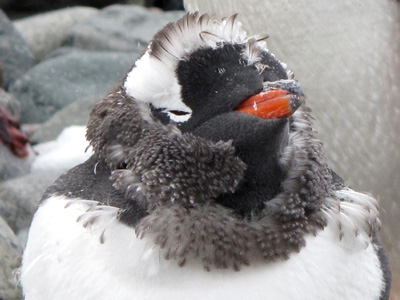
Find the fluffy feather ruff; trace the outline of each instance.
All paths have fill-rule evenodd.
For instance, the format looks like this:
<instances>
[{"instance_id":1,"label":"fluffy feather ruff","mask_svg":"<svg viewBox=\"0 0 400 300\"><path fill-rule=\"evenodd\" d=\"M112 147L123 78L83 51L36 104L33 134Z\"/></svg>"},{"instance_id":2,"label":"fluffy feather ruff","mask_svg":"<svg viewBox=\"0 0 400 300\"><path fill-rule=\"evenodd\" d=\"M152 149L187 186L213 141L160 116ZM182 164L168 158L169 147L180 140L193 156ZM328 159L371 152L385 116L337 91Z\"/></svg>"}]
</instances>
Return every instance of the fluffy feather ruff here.
<instances>
[{"instance_id":1,"label":"fluffy feather ruff","mask_svg":"<svg viewBox=\"0 0 400 300\"><path fill-rule=\"evenodd\" d=\"M328 199L327 203L322 210L326 215L327 219L331 221L335 226L336 232L339 239L346 248L354 250L367 248L369 246L373 236L380 228L379 212L378 203L376 199L367 194L356 192L348 188L346 188L341 190L335 191L333 199Z\"/></svg>"},{"instance_id":2,"label":"fluffy feather ruff","mask_svg":"<svg viewBox=\"0 0 400 300\"><path fill-rule=\"evenodd\" d=\"M127 198L140 203L149 213L135 226L136 234L141 238L151 241L159 247L165 258L175 260L180 266L192 259L201 261L207 270L214 268L231 268L238 270L243 266L259 260L267 262L288 258L291 252L299 252L305 244L305 236L309 233L316 234L331 221L338 223L338 240L349 237L349 241L367 236L376 228L368 224L377 224L377 211L372 198L357 196L345 191L335 191L330 171L325 161L321 143L315 138L309 109L303 106L292 116L288 145L282 154L281 163L287 171L287 176L283 183L283 192L267 202L259 215L250 220L243 220L234 215L231 210L217 204L211 200L223 193L234 192L242 178L246 166L234 154L234 149L230 143L215 143L187 134L182 134L174 125L165 126L154 120L149 121L142 118L137 102L126 94L123 89L112 93L101 103L96 105L90 117L87 136L97 156L105 161L111 170L115 188L125 192ZM121 208L119 218L128 212ZM96 220L95 215L86 225ZM348 231L359 232L350 236Z\"/></svg>"},{"instance_id":3,"label":"fluffy feather ruff","mask_svg":"<svg viewBox=\"0 0 400 300\"><path fill-rule=\"evenodd\" d=\"M331 172L326 162L322 144L319 140L315 138L315 132L312 128L312 120L311 111L308 107L304 106L296 111L292 117L289 138L289 144L284 150L280 161L282 165L287 171L286 179L282 183L285 196L279 195L267 203L267 205L275 205L282 206L282 199L288 198L287 195L294 194L298 194L303 204L304 208L310 212L317 211L321 208L325 197L332 193L332 179Z\"/></svg>"},{"instance_id":4,"label":"fluffy feather ruff","mask_svg":"<svg viewBox=\"0 0 400 300\"><path fill-rule=\"evenodd\" d=\"M160 247L165 259L173 259L182 267L189 259L199 260L208 272L213 268L222 269L230 268L237 271L253 262L258 261L270 262L281 258L288 259L290 252L297 252L305 245L304 241L300 241L295 231L288 227L282 233L282 227L279 221L273 217L264 218L257 222L249 222L238 218L227 208L209 202L202 206L196 206L188 210L178 205L157 208L148 216L143 219L136 228L137 237L150 239Z\"/></svg>"},{"instance_id":5,"label":"fluffy feather ruff","mask_svg":"<svg viewBox=\"0 0 400 300\"><path fill-rule=\"evenodd\" d=\"M138 104L123 93L112 93L102 102L96 105L92 111L88 125L87 137L93 147L96 154L100 159L104 160L113 172L112 179L116 188L125 192L128 197L136 200L144 199L142 205L150 210L162 205L178 204L188 208L197 203L203 203L218 196L223 193L233 193L242 180L246 166L235 154L235 150L230 142L223 142L213 143L205 139L188 134L183 134L173 125L165 126L154 120L150 122L141 118Z\"/></svg>"},{"instance_id":6,"label":"fluffy feather ruff","mask_svg":"<svg viewBox=\"0 0 400 300\"><path fill-rule=\"evenodd\" d=\"M115 207L103 204L97 201L89 200L83 200L71 200L66 202L65 208L76 205L80 207L85 207L85 211L83 211L81 215L79 215L76 221L81 224L84 228L91 229L92 225L96 223L96 231L98 235L100 244L104 244L106 239L106 235L107 227L111 224L116 221L118 215L119 209ZM99 228L99 223L101 225Z\"/></svg>"},{"instance_id":7,"label":"fluffy feather ruff","mask_svg":"<svg viewBox=\"0 0 400 300\"><path fill-rule=\"evenodd\" d=\"M308 108L301 108L293 117L288 145L283 154L281 162L288 170L288 175L283 184L284 191L266 203L260 215L249 221L237 218L229 209L216 204L211 200L204 205L196 205L188 209L183 208L178 205L156 207L147 217L142 219L136 228L136 232L141 238L145 237L150 238L162 249L166 259L175 259L179 265L183 265L187 259L197 259L202 262L206 270L213 268L232 268L237 271L243 266L256 261L270 262L281 259L287 259L292 252L299 252L301 248L305 246L305 234L310 233L315 234L327 224L326 216L320 211L325 201L332 193L332 179L321 148L322 144L315 139Z\"/></svg>"},{"instance_id":8,"label":"fluffy feather ruff","mask_svg":"<svg viewBox=\"0 0 400 300\"><path fill-rule=\"evenodd\" d=\"M271 262L283 259L288 259L291 253L300 251L305 245L306 233L311 231L317 236L317 230L310 225L317 222L310 217L307 223L300 219L297 223L292 221L283 224L274 214L255 222L249 222L236 218L228 209L208 202L206 205L187 210L177 204L170 207L159 207L141 221L135 229L137 236L141 239L149 239L159 246L165 258L175 260L179 266L184 266L188 260L199 260L203 265L205 270L209 271L213 268L220 269L232 268L236 271L255 262ZM335 192L331 197L325 199L330 206L324 205L322 209L328 220L321 227L329 225L338 242L345 249L353 251L365 250L371 243L372 237L372 232L376 231L379 222L375 198L346 189ZM338 195L346 194L346 198L337 199ZM325 222L320 214L318 222Z\"/></svg>"}]
</instances>

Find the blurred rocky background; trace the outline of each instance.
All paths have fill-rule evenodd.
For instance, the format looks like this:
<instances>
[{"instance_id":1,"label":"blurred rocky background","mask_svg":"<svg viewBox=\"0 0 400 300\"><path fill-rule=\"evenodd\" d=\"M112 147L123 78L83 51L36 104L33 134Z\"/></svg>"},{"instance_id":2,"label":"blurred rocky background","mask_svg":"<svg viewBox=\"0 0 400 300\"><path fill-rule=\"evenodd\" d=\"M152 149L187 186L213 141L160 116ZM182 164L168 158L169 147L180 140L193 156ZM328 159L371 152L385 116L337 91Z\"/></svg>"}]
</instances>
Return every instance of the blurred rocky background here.
<instances>
[{"instance_id":1,"label":"blurred rocky background","mask_svg":"<svg viewBox=\"0 0 400 300\"><path fill-rule=\"evenodd\" d=\"M60 174L90 155L90 149L85 153L84 127L91 109L123 76L146 47L153 34L168 22L176 20L184 14L182 0L144 0L140 1L74 0L0 0L0 125L8 130L0 130L0 300L23 299L17 283L17 270L31 220L43 192ZM400 58L400 2L395 0L362 0L314 1L308 0L288 1L266 0L188 0L184 3L188 9L206 11L225 16L238 12L245 29L252 34L269 32L269 49L293 70L308 95L308 103L314 111L316 126L332 166L354 189L371 193L381 200L383 227L381 234L393 268L393 287L391 300L400 299L400 209L399 204L400 184ZM68 156L69 160L59 158Z\"/></svg>"}]
</instances>

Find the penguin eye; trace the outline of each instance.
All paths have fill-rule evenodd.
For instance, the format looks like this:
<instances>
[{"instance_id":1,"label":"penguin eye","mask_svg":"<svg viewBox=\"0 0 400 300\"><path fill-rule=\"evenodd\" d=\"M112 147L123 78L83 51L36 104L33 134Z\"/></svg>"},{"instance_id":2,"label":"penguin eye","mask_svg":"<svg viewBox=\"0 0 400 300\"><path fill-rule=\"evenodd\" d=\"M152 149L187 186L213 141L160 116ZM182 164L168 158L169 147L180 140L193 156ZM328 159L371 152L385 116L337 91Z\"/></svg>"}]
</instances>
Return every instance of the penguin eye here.
<instances>
[{"instance_id":1,"label":"penguin eye","mask_svg":"<svg viewBox=\"0 0 400 300\"><path fill-rule=\"evenodd\" d=\"M165 111L170 119L171 120L175 122L180 123L185 122L190 119L191 115L191 113L189 112L178 110L169 110Z\"/></svg>"},{"instance_id":2,"label":"penguin eye","mask_svg":"<svg viewBox=\"0 0 400 300\"><path fill-rule=\"evenodd\" d=\"M169 113L171 113L177 116L182 116L190 114L191 113L183 111L175 110L170 110Z\"/></svg>"}]
</instances>

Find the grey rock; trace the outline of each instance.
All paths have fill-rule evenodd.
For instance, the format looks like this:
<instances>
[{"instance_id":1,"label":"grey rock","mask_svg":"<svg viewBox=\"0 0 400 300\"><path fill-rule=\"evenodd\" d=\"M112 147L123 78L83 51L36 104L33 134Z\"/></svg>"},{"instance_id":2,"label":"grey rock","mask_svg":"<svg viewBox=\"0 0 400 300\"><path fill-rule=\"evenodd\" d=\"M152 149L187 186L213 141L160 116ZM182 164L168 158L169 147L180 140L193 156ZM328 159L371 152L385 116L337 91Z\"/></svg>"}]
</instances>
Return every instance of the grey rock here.
<instances>
[{"instance_id":1,"label":"grey rock","mask_svg":"<svg viewBox=\"0 0 400 300\"><path fill-rule=\"evenodd\" d=\"M126 3L125 4L131 5L135 5L146 6L146 2L148 1L144 0L128 0L124 2Z\"/></svg>"},{"instance_id":2,"label":"grey rock","mask_svg":"<svg viewBox=\"0 0 400 300\"><path fill-rule=\"evenodd\" d=\"M12 2L12 0L0 0L0 9L4 8Z\"/></svg>"},{"instance_id":3,"label":"grey rock","mask_svg":"<svg viewBox=\"0 0 400 300\"><path fill-rule=\"evenodd\" d=\"M0 9L0 63L4 84L7 87L14 81L20 77L34 65L34 57L31 51L17 29L13 25L4 13Z\"/></svg>"},{"instance_id":4,"label":"grey rock","mask_svg":"<svg viewBox=\"0 0 400 300\"><path fill-rule=\"evenodd\" d=\"M31 138L35 131L37 131L43 125L39 123L35 123L37 124L24 124L20 125L21 131L22 132L28 137Z\"/></svg>"},{"instance_id":5,"label":"grey rock","mask_svg":"<svg viewBox=\"0 0 400 300\"><path fill-rule=\"evenodd\" d=\"M145 4L143 4L147 7L156 7L160 8L165 11L178 10L184 10L183 1L181 0L165 0L161 1L157 0L144 0Z\"/></svg>"},{"instance_id":6,"label":"grey rock","mask_svg":"<svg viewBox=\"0 0 400 300\"><path fill-rule=\"evenodd\" d=\"M27 241L29 233L29 227L27 227L19 230L16 235L20 246L23 248L25 248Z\"/></svg>"},{"instance_id":7,"label":"grey rock","mask_svg":"<svg viewBox=\"0 0 400 300\"><path fill-rule=\"evenodd\" d=\"M29 227L33 216L36 211L42 195L49 185L51 185L64 170L54 170L50 171L44 171L31 173L27 175L6 181L0 184L0 215L8 224L14 232L18 232L23 229Z\"/></svg>"},{"instance_id":8,"label":"grey rock","mask_svg":"<svg viewBox=\"0 0 400 300\"><path fill-rule=\"evenodd\" d=\"M98 9L87 7L72 7L40 14L15 21L14 24L30 47L36 59L40 61L51 52L60 46L70 30L72 26L76 25L97 13Z\"/></svg>"},{"instance_id":9,"label":"grey rock","mask_svg":"<svg viewBox=\"0 0 400 300\"><path fill-rule=\"evenodd\" d=\"M170 12L164 13L159 10L153 10L133 5L113 5L102 10L97 14L72 28L72 29L66 44L69 45L86 49L107 50L136 51L144 51L152 37L157 31L169 22L177 20L182 16L184 12Z\"/></svg>"},{"instance_id":10,"label":"grey rock","mask_svg":"<svg viewBox=\"0 0 400 300\"><path fill-rule=\"evenodd\" d=\"M19 158L12 154L11 150L0 143L0 182L6 180L20 176L24 175L30 172L30 170L34 155L33 154L31 149L29 148L31 152L26 158Z\"/></svg>"},{"instance_id":11,"label":"grey rock","mask_svg":"<svg viewBox=\"0 0 400 300\"><path fill-rule=\"evenodd\" d=\"M41 143L53 140L57 138L64 128L73 125L86 125L91 111L93 106L100 101L103 97L88 97L90 98L81 101L75 102L67 106L58 112L47 121L36 131L34 133L31 138L32 144Z\"/></svg>"},{"instance_id":12,"label":"grey rock","mask_svg":"<svg viewBox=\"0 0 400 300\"><path fill-rule=\"evenodd\" d=\"M70 51L64 50L56 55L43 61L30 70L10 88L10 92L14 94L19 100L21 104L21 123L41 123L47 120L59 110L64 107L73 102L83 100L89 97L103 97L107 91L113 87L124 76L139 55L136 53L112 52L101 52L78 50Z\"/></svg>"},{"instance_id":13,"label":"grey rock","mask_svg":"<svg viewBox=\"0 0 400 300\"><path fill-rule=\"evenodd\" d=\"M0 105L1 105L7 108L16 119L19 119L20 117L20 111L21 111L19 102L12 94L8 93L4 90L0 88Z\"/></svg>"},{"instance_id":14,"label":"grey rock","mask_svg":"<svg viewBox=\"0 0 400 300\"><path fill-rule=\"evenodd\" d=\"M104 7L112 4L116 2L115 0L59 0L55 1L43 0L11 0L8 8L15 12L23 13L30 12L30 13L35 12L47 11L57 9L64 7L70 7L80 5L90 6L97 7ZM3 1L9 1L7 0L0 0Z\"/></svg>"},{"instance_id":15,"label":"grey rock","mask_svg":"<svg viewBox=\"0 0 400 300\"><path fill-rule=\"evenodd\" d=\"M21 257L22 253L22 249L17 238L14 233L4 220L0 216L0 299L8 300L12 300L23 299L21 290L18 284L15 274L17 270L20 266Z\"/></svg>"},{"instance_id":16,"label":"grey rock","mask_svg":"<svg viewBox=\"0 0 400 300\"><path fill-rule=\"evenodd\" d=\"M0 88L5 88L5 85L3 77L3 72L0 66Z\"/></svg>"}]
</instances>

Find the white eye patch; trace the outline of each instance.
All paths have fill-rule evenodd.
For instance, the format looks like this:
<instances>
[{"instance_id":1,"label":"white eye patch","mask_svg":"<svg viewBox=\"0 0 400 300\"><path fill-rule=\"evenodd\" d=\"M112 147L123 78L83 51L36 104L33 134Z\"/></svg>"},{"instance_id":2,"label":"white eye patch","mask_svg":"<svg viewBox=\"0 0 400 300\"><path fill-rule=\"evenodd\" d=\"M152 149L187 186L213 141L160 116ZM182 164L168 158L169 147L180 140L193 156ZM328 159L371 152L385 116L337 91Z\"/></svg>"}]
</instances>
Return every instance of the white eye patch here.
<instances>
[{"instance_id":1,"label":"white eye patch","mask_svg":"<svg viewBox=\"0 0 400 300\"><path fill-rule=\"evenodd\" d=\"M139 102L154 106L156 108L162 108L173 121L178 122L182 122L186 121L190 118L192 111L182 100L181 95L181 87L174 72L175 66L162 62L149 54L149 50L136 62L135 66L128 75L126 80L123 85L127 94Z\"/></svg>"},{"instance_id":2,"label":"white eye patch","mask_svg":"<svg viewBox=\"0 0 400 300\"><path fill-rule=\"evenodd\" d=\"M178 123L185 122L189 120L191 116L191 113L187 112L179 111L173 110L175 111L166 111L166 112L170 119Z\"/></svg>"}]
</instances>

